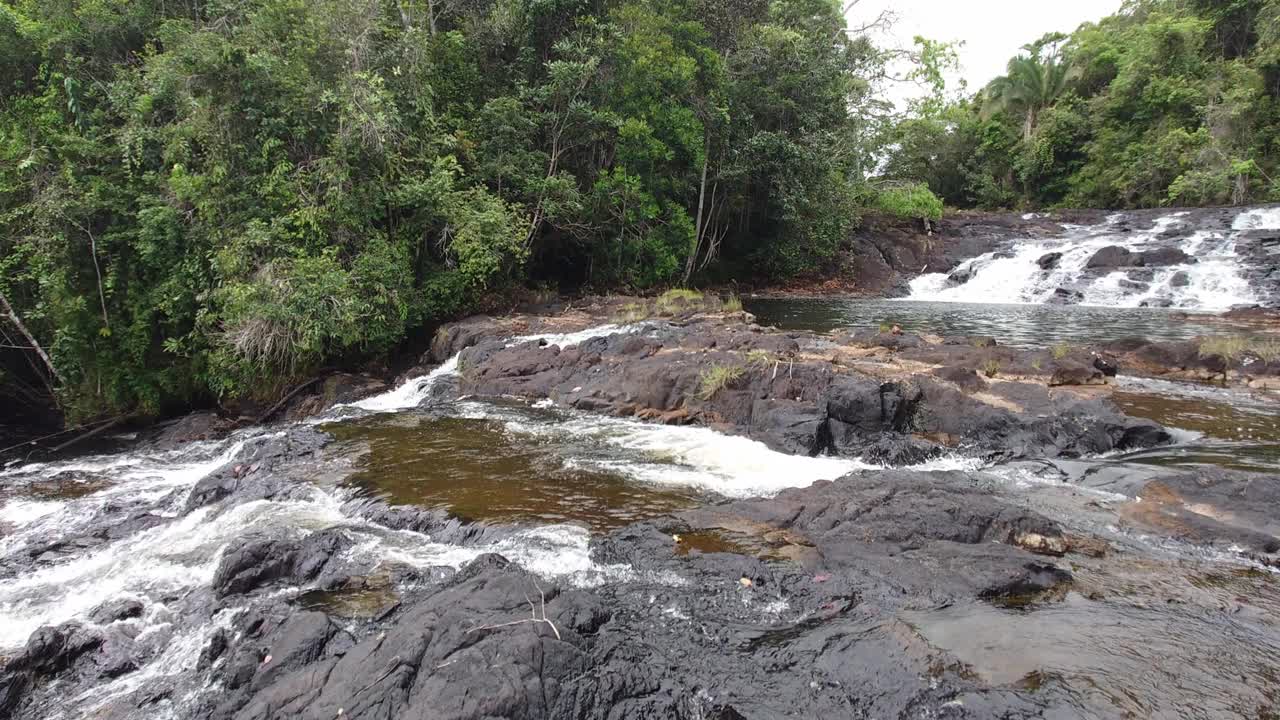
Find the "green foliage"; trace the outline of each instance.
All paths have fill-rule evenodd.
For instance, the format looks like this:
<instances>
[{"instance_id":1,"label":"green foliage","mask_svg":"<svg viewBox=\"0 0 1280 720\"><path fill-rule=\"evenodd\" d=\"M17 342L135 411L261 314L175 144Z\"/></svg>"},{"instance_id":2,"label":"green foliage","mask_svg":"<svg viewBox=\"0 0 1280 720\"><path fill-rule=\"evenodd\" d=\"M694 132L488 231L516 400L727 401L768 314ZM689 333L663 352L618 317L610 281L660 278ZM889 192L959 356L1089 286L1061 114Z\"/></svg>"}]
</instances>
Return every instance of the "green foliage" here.
<instances>
[{"instance_id":1,"label":"green foliage","mask_svg":"<svg viewBox=\"0 0 1280 720\"><path fill-rule=\"evenodd\" d=\"M1065 342L1061 342L1051 346L1051 354L1056 361L1064 358L1072 351L1071 345Z\"/></svg>"},{"instance_id":2,"label":"green foliage","mask_svg":"<svg viewBox=\"0 0 1280 720\"><path fill-rule=\"evenodd\" d=\"M964 207L1055 206L1121 207L1234 204L1280 200L1280 143L1280 5L1273 0L1236 0L1226 3L1132 0L1116 15L1082 26L1070 36L1047 35L1009 63L1007 74L988 85L971 101L952 101L912 115L889 131L892 148L884 168L887 179L924 182L949 205Z\"/></svg>"},{"instance_id":3,"label":"green foliage","mask_svg":"<svg viewBox=\"0 0 1280 720\"><path fill-rule=\"evenodd\" d=\"M722 310L727 313L737 313L743 311L743 304L740 297L736 293L732 293L722 301Z\"/></svg>"},{"instance_id":4,"label":"green foliage","mask_svg":"<svg viewBox=\"0 0 1280 720\"><path fill-rule=\"evenodd\" d=\"M708 401L715 397L721 390L730 387L746 374L746 370L743 366L714 364L700 372L697 397L704 401Z\"/></svg>"},{"instance_id":5,"label":"green foliage","mask_svg":"<svg viewBox=\"0 0 1280 720\"><path fill-rule=\"evenodd\" d=\"M943 215L943 203L927 186L921 183L890 186L882 190L877 194L875 202L877 209L899 218L938 221Z\"/></svg>"},{"instance_id":6,"label":"green foliage","mask_svg":"<svg viewBox=\"0 0 1280 720\"><path fill-rule=\"evenodd\" d=\"M872 88L886 57L862 36L847 33L839 6L826 0L525 2L440 2L433 5L362 0L257 0L178 3L155 0L11 0L0 5L0 285L68 380L61 399L74 419L111 412L163 412L189 403L271 395L320 367L357 364L395 349L416 328L442 321L523 284L651 289L740 274L767 278L809 269L831 258L856 219L856 202L880 156ZM928 46L932 67L948 61L946 46Z\"/></svg>"}]
</instances>

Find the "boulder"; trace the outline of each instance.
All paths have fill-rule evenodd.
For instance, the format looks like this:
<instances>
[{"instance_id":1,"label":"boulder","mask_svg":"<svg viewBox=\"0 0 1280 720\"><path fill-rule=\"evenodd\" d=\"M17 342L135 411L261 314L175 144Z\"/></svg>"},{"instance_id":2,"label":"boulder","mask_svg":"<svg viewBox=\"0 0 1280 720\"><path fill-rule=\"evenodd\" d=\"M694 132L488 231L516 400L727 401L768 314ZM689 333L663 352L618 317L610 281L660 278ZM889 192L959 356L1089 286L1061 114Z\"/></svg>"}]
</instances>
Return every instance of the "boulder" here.
<instances>
[{"instance_id":1,"label":"boulder","mask_svg":"<svg viewBox=\"0 0 1280 720\"><path fill-rule=\"evenodd\" d=\"M1162 267L1193 264L1198 261L1179 248L1173 247L1167 247L1141 252L1135 264L1145 267Z\"/></svg>"},{"instance_id":2,"label":"boulder","mask_svg":"<svg viewBox=\"0 0 1280 720\"><path fill-rule=\"evenodd\" d=\"M989 383L984 379L972 368L957 366L950 366L934 370L934 375L955 384L963 390L970 393L984 391L989 388Z\"/></svg>"},{"instance_id":3,"label":"boulder","mask_svg":"<svg viewBox=\"0 0 1280 720\"><path fill-rule=\"evenodd\" d=\"M1057 267L1064 254L1060 252L1051 252L1042 256L1036 261L1038 266L1043 270L1048 271Z\"/></svg>"},{"instance_id":4,"label":"boulder","mask_svg":"<svg viewBox=\"0 0 1280 720\"><path fill-rule=\"evenodd\" d=\"M1088 269L1103 269L1133 266L1139 265L1139 257L1127 249L1119 246L1109 246L1101 249L1094 254L1086 264Z\"/></svg>"},{"instance_id":5,"label":"boulder","mask_svg":"<svg viewBox=\"0 0 1280 720\"><path fill-rule=\"evenodd\" d=\"M1064 386L1101 385L1106 383L1106 377L1102 371L1095 367L1072 362L1059 361L1056 365L1049 381L1050 387Z\"/></svg>"},{"instance_id":6,"label":"boulder","mask_svg":"<svg viewBox=\"0 0 1280 720\"><path fill-rule=\"evenodd\" d=\"M1059 305L1074 305L1083 302L1084 296L1082 292L1065 288L1058 287L1054 292L1046 301L1048 304Z\"/></svg>"}]
</instances>

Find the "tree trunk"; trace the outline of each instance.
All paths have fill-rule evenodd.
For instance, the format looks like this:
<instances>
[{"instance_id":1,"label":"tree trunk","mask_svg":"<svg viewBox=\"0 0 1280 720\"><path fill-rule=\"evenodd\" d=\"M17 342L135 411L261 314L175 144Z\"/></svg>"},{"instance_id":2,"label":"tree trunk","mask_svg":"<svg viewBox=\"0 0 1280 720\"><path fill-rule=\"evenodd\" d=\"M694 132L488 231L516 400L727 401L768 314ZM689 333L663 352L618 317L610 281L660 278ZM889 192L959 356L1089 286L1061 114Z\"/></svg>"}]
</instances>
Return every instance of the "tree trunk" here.
<instances>
[{"instance_id":1,"label":"tree trunk","mask_svg":"<svg viewBox=\"0 0 1280 720\"><path fill-rule=\"evenodd\" d=\"M704 224L704 208L706 193L710 145L710 137L708 133L705 141L704 160L701 172L700 188L695 229L695 243L692 251L687 260L682 285L688 286L694 266L701 247Z\"/></svg>"},{"instance_id":2,"label":"tree trunk","mask_svg":"<svg viewBox=\"0 0 1280 720\"><path fill-rule=\"evenodd\" d=\"M55 367L50 358L36 340L30 333L4 295L0 292L0 308L25 338L43 361L51 373L60 383L65 384L64 380Z\"/></svg>"}]
</instances>

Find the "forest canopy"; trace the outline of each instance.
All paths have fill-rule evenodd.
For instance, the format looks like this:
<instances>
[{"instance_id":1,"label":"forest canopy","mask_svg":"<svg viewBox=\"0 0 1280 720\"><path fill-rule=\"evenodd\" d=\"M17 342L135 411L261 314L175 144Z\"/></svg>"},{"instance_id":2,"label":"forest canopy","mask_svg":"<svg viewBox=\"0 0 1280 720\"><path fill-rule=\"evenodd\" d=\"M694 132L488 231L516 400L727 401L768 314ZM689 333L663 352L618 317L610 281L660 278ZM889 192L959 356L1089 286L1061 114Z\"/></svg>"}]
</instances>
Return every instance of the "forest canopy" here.
<instances>
[{"instance_id":1,"label":"forest canopy","mask_svg":"<svg viewBox=\"0 0 1280 720\"><path fill-rule=\"evenodd\" d=\"M54 393L71 419L131 412L155 413L217 398L268 397L321 368L383 356L413 332L477 307L482 298L518 285L636 290L738 276L777 278L812 268L831 256L877 193L865 178L878 162L886 105L877 95L887 57L861 34L849 32L837 0L13 0L0 3L0 293L48 352L60 378ZM42 391L35 371L7 355L10 400ZM4 325L8 345L23 345L10 323Z\"/></svg>"},{"instance_id":2,"label":"forest canopy","mask_svg":"<svg viewBox=\"0 0 1280 720\"><path fill-rule=\"evenodd\" d=\"M992 208L1057 206L1118 208L1236 204L1280 200L1280 0L1128 0L1118 14L1082 26L1070 35L1052 34L1026 46L1023 53L1009 62L1008 71L972 97L928 105L894 128L885 173L893 178L923 182L950 206Z\"/></svg>"}]
</instances>

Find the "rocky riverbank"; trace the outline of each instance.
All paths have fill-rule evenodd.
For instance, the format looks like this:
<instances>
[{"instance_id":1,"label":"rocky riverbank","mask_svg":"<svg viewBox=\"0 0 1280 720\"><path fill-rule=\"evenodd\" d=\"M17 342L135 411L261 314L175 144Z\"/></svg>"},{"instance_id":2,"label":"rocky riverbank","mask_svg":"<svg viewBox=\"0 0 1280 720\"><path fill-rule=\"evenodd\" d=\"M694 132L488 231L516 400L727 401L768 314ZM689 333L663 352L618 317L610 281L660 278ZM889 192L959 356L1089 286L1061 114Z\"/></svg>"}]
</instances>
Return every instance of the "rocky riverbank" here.
<instances>
[{"instance_id":1,"label":"rocky riverbank","mask_svg":"<svg viewBox=\"0 0 1280 720\"><path fill-rule=\"evenodd\" d=\"M465 398L552 404L583 414L702 426L750 438L791 454L856 457L894 466L959 455L998 465L972 471L865 470L766 497L717 500L592 536L580 558L530 564L540 542L526 524L467 522L446 511L327 491L353 470L348 456L332 454L330 434L308 424L287 424L237 440L189 481L94 505L76 520L0 546L0 583L58 572L74 559L105 557L125 538L158 544L254 516L287 518L311 507L297 523L267 524L173 553L214 553L194 585L105 600L78 618L39 629L0 669L0 713L17 718L642 718L1179 716L1205 699L1231 698L1222 717L1264 717L1280 708L1275 691L1280 646L1272 567L1280 556L1275 477L1098 462L1086 456L1171 442L1164 427L1122 414L1109 400L1117 358L1086 347L1031 350L1001 347L989 338L937 338L894 331L829 336L770 331L715 299L685 295L654 300L604 299L503 318L475 318L443 328L420 369L407 391L423 387L423 413L439 412ZM64 477L37 469L6 474L7 493L52 481L92 493L119 483L107 463ZM194 420L150 441L138 454L163 454L204 431ZM1200 685L1151 682L1150 672L1201 667ZM581 331L606 322L617 326L571 342L520 337ZM1069 645L1074 634L1097 644L1058 658L1043 638ZM437 564L407 560L421 544L447 547ZM1171 643L1144 650L1157 627L1178 628ZM286 412L297 417L326 403L300 396ZM999 636L1003 655L993 659L976 639ZM1233 657L1216 660L1207 653L1227 637ZM1113 663L1128 652L1142 659L1135 667ZM588 576L557 566L589 564ZM1077 667L1096 652L1097 671Z\"/></svg>"}]
</instances>

